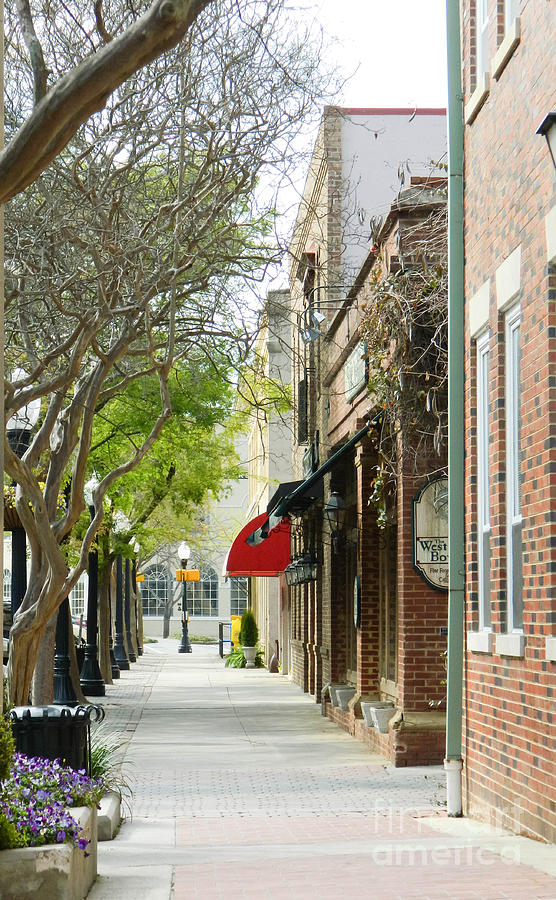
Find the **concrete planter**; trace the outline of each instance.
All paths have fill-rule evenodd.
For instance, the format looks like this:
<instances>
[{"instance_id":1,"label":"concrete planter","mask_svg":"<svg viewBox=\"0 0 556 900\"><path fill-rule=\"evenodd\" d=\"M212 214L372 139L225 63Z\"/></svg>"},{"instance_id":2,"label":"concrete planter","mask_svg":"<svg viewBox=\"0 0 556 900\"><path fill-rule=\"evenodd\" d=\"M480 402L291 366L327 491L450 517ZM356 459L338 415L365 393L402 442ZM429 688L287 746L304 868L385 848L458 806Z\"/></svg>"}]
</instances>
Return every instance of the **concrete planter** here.
<instances>
[{"instance_id":1,"label":"concrete planter","mask_svg":"<svg viewBox=\"0 0 556 900\"><path fill-rule=\"evenodd\" d=\"M244 645L243 650L246 661L246 668L255 668L256 647L245 647Z\"/></svg>"},{"instance_id":2,"label":"concrete planter","mask_svg":"<svg viewBox=\"0 0 556 900\"><path fill-rule=\"evenodd\" d=\"M352 687L344 686L336 689L335 694L336 694L337 706L343 711L349 711L349 702L356 693L356 689Z\"/></svg>"},{"instance_id":3,"label":"concrete planter","mask_svg":"<svg viewBox=\"0 0 556 900\"><path fill-rule=\"evenodd\" d=\"M26 900L31 897L40 900L84 900L97 876L97 808L79 807L71 809L71 815L83 828L83 836L91 841L87 848L88 856L68 843L0 851L0 897L4 900Z\"/></svg>"},{"instance_id":4,"label":"concrete planter","mask_svg":"<svg viewBox=\"0 0 556 900\"><path fill-rule=\"evenodd\" d=\"M329 685L329 693L330 699L332 706L336 707L340 706L337 694L338 689L345 689L349 686L341 683L333 683Z\"/></svg>"},{"instance_id":5,"label":"concrete planter","mask_svg":"<svg viewBox=\"0 0 556 900\"><path fill-rule=\"evenodd\" d=\"M390 701L365 701L361 703L361 708L365 722L368 728L372 728L376 731L382 733L388 733L388 723L390 719L395 713L395 709L394 704Z\"/></svg>"},{"instance_id":6,"label":"concrete planter","mask_svg":"<svg viewBox=\"0 0 556 900\"><path fill-rule=\"evenodd\" d=\"M121 803L119 795L112 791L108 791L100 802L100 808L97 815L97 831L98 841L109 841L113 839L119 828L121 821Z\"/></svg>"}]
</instances>

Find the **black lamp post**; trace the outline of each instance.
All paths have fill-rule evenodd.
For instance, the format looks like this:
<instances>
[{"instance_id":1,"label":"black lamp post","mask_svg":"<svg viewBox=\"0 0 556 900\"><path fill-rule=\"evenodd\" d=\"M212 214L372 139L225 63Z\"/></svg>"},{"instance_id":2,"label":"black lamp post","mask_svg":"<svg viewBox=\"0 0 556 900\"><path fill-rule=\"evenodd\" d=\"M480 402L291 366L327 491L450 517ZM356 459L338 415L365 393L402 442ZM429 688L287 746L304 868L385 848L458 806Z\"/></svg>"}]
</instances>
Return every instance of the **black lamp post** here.
<instances>
[{"instance_id":1,"label":"black lamp post","mask_svg":"<svg viewBox=\"0 0 556 900\"><path fill-rule=\"evenodd\" d=\"M137 658L134 650L131 631L131 567L130 560L126 557L125 564L125 590L124 601L125 621L127 652L129 662L136 662Z\"/></svg>"},{"instance_id":2,"label":"black lamp post","mask_svg":"<svg viewBox=\"0 0 556 900\"><path fill-rule=\"evenodd\" d=\"M87 639L84 660L80 676L81 687L85 695L96 696L105 696L105 684L101 674L98 659L98 552L95 548L89 553L88 566L89 577L88 584L87 623ZM94 474L85 486L85 500L88 506L92 521L95 515L95 508L93 500L93 493L98 484L98 480Z\"/></svg>"},{"instance_id":3,"label":"black lamp post","mask_svg":"<svg viewBox=\"0 0 556 900\"><path fill-rule=\"evenodd\" d=\"M182 565L181 574L183 583L182 600L182 635L181 642L178 649L178 653L192 653L192 648L189 640L188 629L187 590L187 583L185 574L190 554L190 548L184 541L179 545L178 553Z\"/></svg>"},{"instance_id":4,"label":"black lamp post","mask_svg":"<svg viewBox=\"0 0 556 900\"><path fill-rule=\"evenodd\" d=\"M112 597L111 578L110 581L108 590L109 608L109 649L111 672L112 678L117 679L121 677L120 669L116 661L114 653L113 624L112 626L112 610L113 608Z\"/></svg>"},{"instance_id":5,"label":"black lamp post","mask_svg":"<svg viewBox=\"0 0 556 900\"><path fill-rule=\"evenodd\" d=\"M135 622L136 634L137 650L138 656L143 655L143 648L140 641L140 630L139 626L140 608L136 576L137 576L137 554L139 553L140 547L139 543L136 541L133 548L134 552L134 557L132 563L132 588L135 600Z\"/></svg>"},{"instance_id":6,"label":"black lamp post","mask_svg":"<svg viewBox=\"0 0 556 900\"><path fill-rule=\"evenodd\" d=\"M123 602L123 568L121 554L116 559L116 598L114 655L117 664L120 670L130 670L130 665L126 652L124 642L124 625Z\"/></svg>"}]
</instances>

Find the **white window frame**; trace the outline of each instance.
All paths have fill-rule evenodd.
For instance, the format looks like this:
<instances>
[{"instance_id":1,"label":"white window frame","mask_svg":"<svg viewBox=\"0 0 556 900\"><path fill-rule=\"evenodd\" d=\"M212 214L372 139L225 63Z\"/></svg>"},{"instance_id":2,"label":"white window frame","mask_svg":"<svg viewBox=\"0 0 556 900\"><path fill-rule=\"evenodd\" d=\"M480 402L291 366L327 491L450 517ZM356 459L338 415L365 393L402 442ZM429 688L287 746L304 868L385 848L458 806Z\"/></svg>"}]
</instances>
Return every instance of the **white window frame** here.
<instances>
[{"instance_id":1,"label":"white window frame","mask_svg":"<svg viewBox=\"0 0 556 900\"><path fill-rule=\"evenodd\" d=\"M520 0L505 0L504 5L504 33L507 34L510 30L515 20L519 15L520 11Z\"/></svg>"},{"instance_id":2,"label":"white window frame","mask_svg":"<svg viewBox=\"0 0 556 900\"><path fill-rule=\"evenodd\" d=\"M478 535L478 591L479 631L491 631L490 578L491 534L489 485L490 481L489 450L489 437L490 389L489 380L490 334L487 330L477 340L476 346L477 362L477 499L478 513L477 517Z\"/></svg>"},{"instance_id":3,"label":"white window frame","mask_svg":"<svg viewBox=\"0 0 556 900\"><path fill-rule=\"evenodd\" d=\"M72 589L69 598L72 617L85 617L87 614L87 590L88 580L87 576L84 572Z\"/></svg>"},{"instance_id":4,"label":"white window frame","mask_svg":"<svg viewBox=\"0 0 556 900\"><path fill-rule=\"evenodd\" d=\"M479 84L482 75L489 71L489 57L488 34L489 21L488 6L488 0L476 0L476 26L475 30L476 34L476 83Z\"/></svg>"},{"instance_id":5,"label":"white window frame","mask_svg":"<svg viewBox=\"0 0 556 900\"><path fill-rule=\"evenodd\" d=\"M506 507L507 629L508 633L523 631L523 588L521 543L522 527L521 486L521 386L520 382L521 360L521 306L517 304L508 310L505 316L505 397L506 419ZM520 549L516 552L518 544Z\"/></svg>"},{"instance_id":6,"label":"white window frame","mask_svg":"<svg viewBox=\"0 0 556 900\"><path fill-rule=\"evenodd\" d=\"M247 607L248 599L248 578L244 576L234 576L230 578L230 615L241 615Z\"/></svg>"},{"instance_id":7,"label":"white window frame","mask_svg":"<svg viewBox=\"0 0 556 900\"><path fill-rule=\"evenodd\" d=\"M190 612L191 617L202 618L213 618L218 617L219 613L218 605L219 597L219 582L218 577L214 569L208 567L205 569L201 570L200 581L196 582L187 583L187 607Z\"/></svg>"}]
</instances>

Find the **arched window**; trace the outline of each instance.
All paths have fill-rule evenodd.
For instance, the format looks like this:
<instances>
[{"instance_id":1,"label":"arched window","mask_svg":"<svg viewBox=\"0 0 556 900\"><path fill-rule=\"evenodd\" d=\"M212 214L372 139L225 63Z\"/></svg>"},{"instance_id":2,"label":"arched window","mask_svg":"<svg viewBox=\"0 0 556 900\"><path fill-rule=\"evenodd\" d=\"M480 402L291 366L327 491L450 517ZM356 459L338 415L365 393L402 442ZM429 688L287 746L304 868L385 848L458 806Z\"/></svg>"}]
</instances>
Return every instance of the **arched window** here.
<instances>
[{"instance_id":1,"label":"arched window","mask_svg":"<svg viewBox=\"0 0 556 900\"><path fill-rule=\"evenodd\" d=\"M201 577L199 582L187 582L187 606L193 616L218 616L218 577L215 571L211 567L201 571Z\"/></svg>"},{"instance_id":2,"label":"arched window","mask_svg":"<svg viewBox=\"0 0 556 900\"><path fill-rule=\"evenodd\" d=\"M141 586L143 613L146 616L163 616L169 596L169 579L167 569L160 565L152 565L145 571L145 580Z\"/></svg>"},{"instance_id":3,"label":"arched window","mask_svg":"<svg viewBox=\"0 0 556 900\"><path fill-rule=\"evenodd\" d=\"M247 607L248 589L248 577L238 576L236 577L230 577L230 607L231 615L236 615L241 616Z\"/></svg>"}]
</instances>

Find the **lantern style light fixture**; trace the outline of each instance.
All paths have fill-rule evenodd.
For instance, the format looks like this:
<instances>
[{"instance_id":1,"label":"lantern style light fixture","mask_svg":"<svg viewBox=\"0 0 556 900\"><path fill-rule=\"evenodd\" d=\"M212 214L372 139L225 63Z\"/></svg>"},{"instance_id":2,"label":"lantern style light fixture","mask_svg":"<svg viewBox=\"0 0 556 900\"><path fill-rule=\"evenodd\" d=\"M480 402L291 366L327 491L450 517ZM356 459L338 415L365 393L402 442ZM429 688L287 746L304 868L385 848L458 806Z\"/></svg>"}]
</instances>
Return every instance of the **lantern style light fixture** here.
<instances>
[{"instance_id":1,"label":"lantern style light fixture","mask_svg":"<svg viewBox=\"0 0 556 900\"><path fill-rule=\"evenodd\" d=\"M332 491L324 507L324 511L332 536L335 536L344 529L346 514L346 507L344 499L339 492Z\"/></svg>"}]
</instances>

